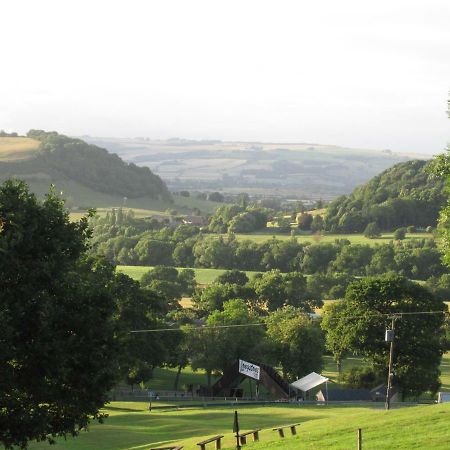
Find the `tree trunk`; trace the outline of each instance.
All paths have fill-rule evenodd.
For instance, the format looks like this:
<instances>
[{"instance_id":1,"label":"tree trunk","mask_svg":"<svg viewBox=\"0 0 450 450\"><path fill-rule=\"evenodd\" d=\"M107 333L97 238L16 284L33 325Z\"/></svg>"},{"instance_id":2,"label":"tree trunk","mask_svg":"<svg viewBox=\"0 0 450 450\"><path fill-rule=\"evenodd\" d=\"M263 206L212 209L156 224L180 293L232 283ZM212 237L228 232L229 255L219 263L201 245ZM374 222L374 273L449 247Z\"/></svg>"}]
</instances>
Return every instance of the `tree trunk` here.
<instances>
[{"instance_id":1,"label":"tree trunk","mask_svg":"<svg viewBox=\"0 0 450 450\"><path fill-rule=\"evenodd\" d=\"M207 385L209 391L211 388L211 371L209 370L207 370Z\"/></svg>"},{"instance_id":2,"label":"tree trunk","mask_svg":"<svg viewBox=\"0 0 450 450\"><path fill-rule=\"evenodd\" d=\"M177 391L178 389L179 381L182 368L182 364L180 362L180 364L177 371L174 383L174 390Z\"/></svg>"}]
</instances>

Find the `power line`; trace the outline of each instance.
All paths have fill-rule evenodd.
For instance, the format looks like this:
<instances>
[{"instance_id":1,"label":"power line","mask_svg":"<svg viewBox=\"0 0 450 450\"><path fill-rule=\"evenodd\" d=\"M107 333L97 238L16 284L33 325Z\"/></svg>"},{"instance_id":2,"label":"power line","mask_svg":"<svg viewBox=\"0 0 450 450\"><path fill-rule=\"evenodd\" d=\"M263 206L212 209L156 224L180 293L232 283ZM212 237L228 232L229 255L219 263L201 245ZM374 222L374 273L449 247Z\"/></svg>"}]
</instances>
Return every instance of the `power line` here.
<instances>
[{"instance_id":1,"label":"power line","mask_svg":"<svg viewBox=\"0 0 450 450\"><path fill-rule=\"evenodd\" d=\"M193 326L186 328L190 330L217 329L226 328L244 327L261 326L265 326L265 323L256 323L250 324L240 324L224 325L206 326L206 325L195 327ZM186 329L178 328L162 328L158 329L153 329L137 330L133 330L129 333L142 333L149 332L172 331L185 331Z\"/></svg>"},{"instance_id":2,"label":"power line","mask_svg":"<svg viewBox=\"0 0 450 450\"><path fill-rule=\"evenodd\" d=\"M266 323L263 322L259 323L238 324L222 325L215 325L211 326L205 325L197 327L193 326L186 328L161 328L151 329L133 330L129 332L135 334L140 333L162 332L194 330L198 331L211 329L212 330L217 329L240 328L251 327L266 326ZM390 318L393 316L400 318L403 316L420 315L433 315L442 314L446 315L450 314L450 311L420 311L416 312L401 312L379 313L372 313L343 317L334 317L333 320L339 320L343 319L347 320L371 317L384 318ZM321 319L306 313L301 314L312 319Z\"/></svg>"}]
</instances>

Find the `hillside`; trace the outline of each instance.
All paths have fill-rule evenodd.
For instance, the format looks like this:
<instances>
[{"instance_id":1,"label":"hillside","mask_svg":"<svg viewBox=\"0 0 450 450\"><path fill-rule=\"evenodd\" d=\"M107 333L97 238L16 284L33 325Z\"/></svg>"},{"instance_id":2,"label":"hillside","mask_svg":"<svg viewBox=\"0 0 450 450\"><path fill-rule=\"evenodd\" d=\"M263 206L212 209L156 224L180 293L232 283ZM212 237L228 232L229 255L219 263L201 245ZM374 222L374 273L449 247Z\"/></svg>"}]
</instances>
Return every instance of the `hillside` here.
<instances>
[{"instance_id":1,"label":"hillside","mask_svg":"<svg viewBox=\"0 0 450 450\"><path fill-rule=\"evenodd\" d=\"M337 198L328 206L325 216L325 230L329 232L340 232L344 233L363 232L368 223L375 222L381 230L389 231L399 227L413 225L419 227L435 226L440 208L445 204L446 198L444 194L444 180L430 177L426 169L430 163L422 160L413 160L398 164L386 170L361 186L357 187L350 195Z\"/></svg>"},{"instance_id":2,"label":"hillside","mask_svg":"<svg viewBox=\"0 0 450 450\"><path fill-rule=\"evenodd\" d=\"M231 404L227 407L201 408L192 407L184 410L156 410L149 412L147 402L113 402L104 409L110 414L104 425L93 423L88 433L82 433L78 438L58 439L53 450L122 449L147 449L177 444L184 445L185 450L198 449L198 442L218 434L224 434L223 449L236 448L236 441L232 431L234 410L238 410L241 430L261 428L259 444L248 441L248 449L346 449L357 448L356 432L358 428L362 429L363 449L447 449L450 436L449 418L450 414L450 405L446 404L428 406L406 407L386 412L382 408L376 409L359 406L305 406L287 405L251 407ZM297 436L292 437L288 430L284 440L271 430L275 426L301 422ZM49 447L47 443L32 443L30 450L43 450Z\"/></svg>"},{"instance_id":3,"label":"hillside","mask_svg":"<svg viewBox=\"0 0 450 450\"><path fill-rule=\"evenodd\" d=\"M85 137L88 142L99 145L117 154L126 161L148 167L162 178L172 190L221 190L228 193L248 192L246 193L271 196L275 195L305 199L331 199L342 194L348 194L358 185L396 163L410 159L408 155L394 153L388 150L382 151L350 148L328 145L300 143L227 142L223 141L198 141L182 139L152 140L146 138L124 139Z\"/></svg>"},{"instance_id":4,"label":"hillside","mask_svg":"<svg viewBox=\"0 0 450 450\"><path fill-rule=\"evenodd\" d=\"M15 161L19 160L28 159L34 156L39 148L40 144L38 140L30 138L22 137L14 137L0 136L0 162L9 161Z\"/></svg>"},{"instance_id":5,"label":"hillside","mask_svg":"<svg viewBox=\"0 0 450 450\"><path fill-rule=\"evenodd\" d=\"M55 184L58 190L63 192L63 196L69 199L70 206L92 207L121 205L126 201L130 206L146 208L152 207L155 202L166 208L174 202L164 182L147 168L126 163L118 157L97 146L91 145L79 139L75 139L52 132L46 132L38 130L31 130L26 137L0 137L0 181L13 177L24 179L39 196L47 192L50 184Z\"/></svg>"}]
</instances>

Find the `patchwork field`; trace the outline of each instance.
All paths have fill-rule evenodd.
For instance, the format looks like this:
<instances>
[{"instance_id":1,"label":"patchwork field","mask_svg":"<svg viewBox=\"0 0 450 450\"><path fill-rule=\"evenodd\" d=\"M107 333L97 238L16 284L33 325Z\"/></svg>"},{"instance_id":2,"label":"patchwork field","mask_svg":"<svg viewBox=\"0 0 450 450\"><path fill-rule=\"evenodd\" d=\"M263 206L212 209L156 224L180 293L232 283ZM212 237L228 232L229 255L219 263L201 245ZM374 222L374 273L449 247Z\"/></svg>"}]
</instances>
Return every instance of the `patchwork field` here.
<instances>
[{"instance_id":1,"label":"patchwork field","mask_svg":"<svg viewBox=\"0 0 450 450\"><path fill-rule=\"evenodd\" d=\"M182 139L152 140L146 138L124 139L88 137L87 140L117 154L126 161L148 167L163 178L173 190L187 189L216 190L232 193L242 192L263 194L272 196L275 192L280 195L292 195L297 198L310 199L330 199L344 193L349 193L355 186L364 182L385 169L399 162L408 160L409 156L396 153L307 143L273 143L251 142L199 141Z\"/></svg>"}]
</instances>

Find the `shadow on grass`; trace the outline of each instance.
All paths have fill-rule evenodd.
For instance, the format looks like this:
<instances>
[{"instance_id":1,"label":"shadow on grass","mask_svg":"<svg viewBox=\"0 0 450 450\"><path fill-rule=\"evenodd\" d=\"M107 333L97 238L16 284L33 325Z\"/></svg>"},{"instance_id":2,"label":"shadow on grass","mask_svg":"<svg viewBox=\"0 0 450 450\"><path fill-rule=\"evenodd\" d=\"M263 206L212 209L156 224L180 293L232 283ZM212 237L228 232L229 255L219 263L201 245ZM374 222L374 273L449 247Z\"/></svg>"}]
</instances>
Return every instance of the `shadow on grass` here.
<instances>
[{"instance_id":1,"label":"shadow on grass","mask_svg":"<svg viewBox=\"0 0 450 450\"><path fill-rule=\"evenodd\" d=\"M132 408L114 407L114 406L105 405L102 409L109 410L109 411L126 412L141 412L141 414L143 410L142 408L138 409Z\"/></svg>"}]
</instances>

